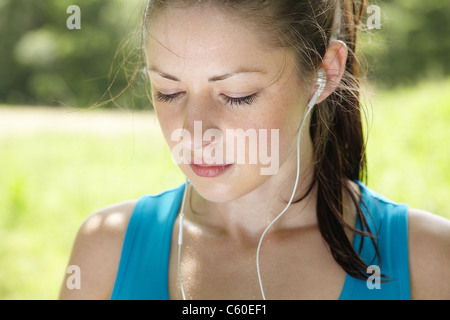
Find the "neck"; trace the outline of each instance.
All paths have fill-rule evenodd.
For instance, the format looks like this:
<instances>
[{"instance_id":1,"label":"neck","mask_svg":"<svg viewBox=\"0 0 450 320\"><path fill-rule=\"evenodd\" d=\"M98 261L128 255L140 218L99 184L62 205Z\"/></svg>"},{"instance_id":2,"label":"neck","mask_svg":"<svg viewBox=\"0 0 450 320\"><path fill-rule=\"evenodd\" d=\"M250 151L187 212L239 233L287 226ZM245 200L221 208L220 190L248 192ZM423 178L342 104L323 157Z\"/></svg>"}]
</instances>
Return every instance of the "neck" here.
<instances>
[{"instance_id":1,"label":"neck","mask_svg":"<svg viewBox=\"0 0 450 320\"><path fill-rule=\"evenodd\" d=\"M316 187L309 192L308 190L313 178L314 169L312 163L311 156L302 157L302 165L297 188L291 204L286 208L291 198L296 178L296 154L294 153L286 162L277 175L273 176L253 191L237 199L223 203L217 203L206 200L191 186L188 191L186 197L185 213L189 224L198 227L212 235L217 235L229 237L240 242L244 242L253 244L258 241L262 233L277 216L286 209L282 217L274 223L269 232L274 232L316 225Z\"/></svg>"}]
</instances>

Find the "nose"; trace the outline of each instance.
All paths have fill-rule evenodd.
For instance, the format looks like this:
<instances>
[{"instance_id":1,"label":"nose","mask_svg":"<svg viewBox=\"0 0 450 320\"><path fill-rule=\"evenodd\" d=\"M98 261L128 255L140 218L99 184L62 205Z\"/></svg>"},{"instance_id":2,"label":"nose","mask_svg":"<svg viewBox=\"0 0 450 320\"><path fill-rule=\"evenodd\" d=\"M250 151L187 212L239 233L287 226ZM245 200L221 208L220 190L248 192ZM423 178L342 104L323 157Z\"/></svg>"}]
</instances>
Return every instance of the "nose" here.
<instances>
[{"instance_id":1,"label":"nose","mask_svg":"<svg viewBox=\"0 0 450 320\"><path fill-rule=\"evenodd\" d=\"M185 106L184 129L191 134L191 137L193 137L195 133L203 137L203 134L209 129L218 129L218 125L217 120L220 119L218 112L219 111L215 103L210 94L206 93L199 93L197 94L192 94L189 96ZM202 145L203 146L209 144L206 140ZM193 145L191 149L194 149ZM199 147L198 145L195 147Z\"/></svg>"},{"instance_id":2,"label":"nose","mask_svg":"<svg viewBox=\"0 0 450 320\"><path fill-rule=\"evenodd\" d=\"M188 138L182 138L185 144L185 148L190 151L195 152L198 150L206 148L209 145L213 143L217 143L217 133L221 134L219 121L220 117L219 113L220 111L215 102L209 94L205 93L205 94L190 95L185 106L184 129L182 134L189 132ZM215 132L214 139L209 138L210 134L213 130Z\"/></svg>"}]
</instances>

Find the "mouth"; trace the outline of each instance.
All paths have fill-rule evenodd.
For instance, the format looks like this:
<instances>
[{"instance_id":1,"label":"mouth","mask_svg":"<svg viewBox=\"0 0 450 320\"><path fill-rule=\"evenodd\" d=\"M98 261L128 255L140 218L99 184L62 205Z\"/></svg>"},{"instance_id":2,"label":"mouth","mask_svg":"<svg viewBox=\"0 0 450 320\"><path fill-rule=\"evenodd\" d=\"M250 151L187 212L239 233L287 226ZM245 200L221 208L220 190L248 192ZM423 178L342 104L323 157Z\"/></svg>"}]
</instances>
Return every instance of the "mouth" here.
<instances>
[{"instance_id":1,"label":"mouth","mask_svg":"<svg viewBox=\"0 0 450 320\"><path fill-rule=\"evenodd\" d=\"M191 163L190 166L192 170L197 176L201 177L205 177L212 178L217 177L225 173L233 164L206 164L200 163L202 164L197 164Z\"/></svg>"}]
</instances>

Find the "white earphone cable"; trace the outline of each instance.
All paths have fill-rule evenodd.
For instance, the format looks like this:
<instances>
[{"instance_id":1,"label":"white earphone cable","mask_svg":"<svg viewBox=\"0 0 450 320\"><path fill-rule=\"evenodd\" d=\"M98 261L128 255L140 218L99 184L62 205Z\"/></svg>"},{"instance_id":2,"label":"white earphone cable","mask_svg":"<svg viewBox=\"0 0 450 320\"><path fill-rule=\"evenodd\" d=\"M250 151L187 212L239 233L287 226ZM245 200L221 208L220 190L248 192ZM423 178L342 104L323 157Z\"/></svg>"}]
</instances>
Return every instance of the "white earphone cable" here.
<instances>
[{"instance_id":1,"label":"white earphone cable","mask_svg":"<svg viewBox=\"0 0 450 320\"><path fill-rule=\"evenodd\" d=\"M299 178L300 174L300 163L301 165L300 156L300 147L301 135L304 124L308 116L313 109L318 99L324 90L327 82L326 72L322 69L319 69L318 74L318 88L308 104L307 109L302 120L299 130L297 140L297 171L295 183L293 191L290 199L288 203L284 209L268 226L264 231L261 237L258 245L256 257L256 261L257 273L261 292L263 300L267 300L266 299L262 283L262 280L260 271L259 258L261 246L263 239L268 231L271 227L286 211L291 204L295 195L298 185Z\"/></svg>"},{"instance_id":2,"label":"white earphone cable","mask_svg":"<svg viewBox=\"0 0 450 320\"><path fill-rule=\"evenodd\" d=\"M256 256L256 262L257 272L259 283L260 289L262 296L263 300L267 300L266 299L262 283L262 280L260 272L259 256L262 242L265 236L268 231L272 226L286 211L289 207L292 202L296 192L298 185L299 178L300 174L300 139L303 126L308 116L312 109L309 107L305 113L304 117L300 126L300 127L297 139L297 171L295 183L293 191L290 199L288 203L284 209L267 227L264 231L259 241Z\"/></svg>"}]
</instances>

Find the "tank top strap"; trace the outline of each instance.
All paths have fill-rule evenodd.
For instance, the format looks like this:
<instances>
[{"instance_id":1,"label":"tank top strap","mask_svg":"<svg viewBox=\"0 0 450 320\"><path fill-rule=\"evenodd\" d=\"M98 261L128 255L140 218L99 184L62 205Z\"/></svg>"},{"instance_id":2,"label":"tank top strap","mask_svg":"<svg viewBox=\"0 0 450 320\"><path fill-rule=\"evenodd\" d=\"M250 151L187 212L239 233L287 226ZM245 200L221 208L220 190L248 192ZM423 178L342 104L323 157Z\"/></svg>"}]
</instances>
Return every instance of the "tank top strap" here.
<instances>
[{"instance_id":1,"label":"tank top strap","mask_svg":"<svg viewBox=\"0 0 450 320\"><path fill-rule=\"evenodd\" d=\"M138 201L131 216L124 239L121 257L115 283L111 297L112 300L169 300L168 282L169 257L173 226L178 212L185 186L183 183L181 186L168 190L156 195L144 195Z\"/></svg>"},{"instance_id":2,"label":"tank top strap","mask_svg":"<svg viewBox=\"0 0 450 320\"><path fill-rule=\"evenodd\" d=\"M367 265L371 267L368 273L373 275L367 280L358 280L348 275L340 298L356 300L411 300L410 287L408 243L408 205L394 202L373 191L357 180L361 191L361 201L360 205L366 219L371 232L375 235L375 241L378 245L381 261L377 257L375 248L370 238L354 234L353 247ZM359 218L356 226L358 230L367 231L367 228L362 228ZM379 278L380 274L385 274L386 278Z\"/></svg>"}]
</instances>

